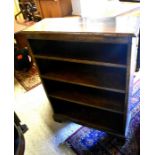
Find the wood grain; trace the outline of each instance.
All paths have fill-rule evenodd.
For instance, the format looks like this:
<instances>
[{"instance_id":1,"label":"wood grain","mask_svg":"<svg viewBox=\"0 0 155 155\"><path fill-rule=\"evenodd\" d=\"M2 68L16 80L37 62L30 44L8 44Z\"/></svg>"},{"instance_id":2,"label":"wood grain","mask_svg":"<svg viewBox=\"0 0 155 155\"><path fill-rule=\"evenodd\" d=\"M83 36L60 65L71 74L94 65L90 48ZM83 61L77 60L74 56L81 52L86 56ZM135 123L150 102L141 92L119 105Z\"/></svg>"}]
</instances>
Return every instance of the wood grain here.
<instances>
[{"instance_id":1,"label":"wood grain","mask_svg":"<svg viewBox=\"0 0 155 155\"><path fill-rule=\"evenodd\" d=\"M71 0L35 0L35 3L39 12L42 17L42 18L57 17L62 17L71 15L72 8L71 4Z\"/></svg>"}]
</instances>

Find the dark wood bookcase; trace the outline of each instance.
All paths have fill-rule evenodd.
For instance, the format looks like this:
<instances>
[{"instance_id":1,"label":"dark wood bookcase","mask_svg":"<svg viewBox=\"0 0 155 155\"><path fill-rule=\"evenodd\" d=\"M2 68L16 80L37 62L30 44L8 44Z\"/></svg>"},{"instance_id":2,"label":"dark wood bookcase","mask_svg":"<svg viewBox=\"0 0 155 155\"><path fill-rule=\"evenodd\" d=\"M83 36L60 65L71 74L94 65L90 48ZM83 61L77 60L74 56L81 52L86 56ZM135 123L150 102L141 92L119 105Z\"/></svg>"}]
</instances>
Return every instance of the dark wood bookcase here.
<instances>
[{"instance_id":1,"label":"dark wood bookcase","mask_svg":"<svg viewBox=\"0 0 155 155\"><path fill-rule=\"evenodd\" d=\"M128 125L130 112L128 111L131 96L133 76L136 64L137 46L137 36L132 34L120 34L112 33L108 35L104 33L86 33L82 32L78 33L55 32L34 31L28 30L23 33L27 35L28 41L40 73L40 76L47 95L54 111L53 118L57 121L71 121L88 126L103 130L107 132L124 138L126 134L126 129Z\"/></svg>"}]
</instances>

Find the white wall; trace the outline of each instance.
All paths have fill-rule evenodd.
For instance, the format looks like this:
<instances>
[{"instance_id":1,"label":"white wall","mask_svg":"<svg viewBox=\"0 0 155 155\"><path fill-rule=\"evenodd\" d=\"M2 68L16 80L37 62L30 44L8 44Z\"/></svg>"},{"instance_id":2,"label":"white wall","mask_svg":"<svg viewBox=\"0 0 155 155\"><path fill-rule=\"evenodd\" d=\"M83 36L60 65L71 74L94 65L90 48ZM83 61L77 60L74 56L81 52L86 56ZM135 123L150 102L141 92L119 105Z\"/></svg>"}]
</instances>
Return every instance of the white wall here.
<instances>
[{"instance_id":1,"label":"white wall","mask_svg":"<svg viewBox=\"0 0 155 155\"><path fill-rule=\"evenodd\" d=\"M76 15L80 15L84 17L101 17L102 15L102 17L110 10L108 9L113 9L111 8L116 2L117 4L118 0L72 0L73 13L71 14Z\"/></svg>"}]
</instances>

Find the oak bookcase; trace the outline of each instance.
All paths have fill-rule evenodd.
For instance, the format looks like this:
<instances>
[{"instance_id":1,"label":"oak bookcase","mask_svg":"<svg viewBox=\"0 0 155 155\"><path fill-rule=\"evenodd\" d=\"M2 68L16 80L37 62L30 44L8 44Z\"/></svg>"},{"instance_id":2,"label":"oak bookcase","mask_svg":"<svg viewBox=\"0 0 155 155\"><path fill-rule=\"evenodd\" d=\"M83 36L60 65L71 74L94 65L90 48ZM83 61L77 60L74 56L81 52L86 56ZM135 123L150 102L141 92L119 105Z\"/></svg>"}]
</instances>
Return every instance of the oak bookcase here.
<instances>
[{"instance_id":1,"label":"oak bookcase","mask_svg":"<svg viewBox=\"0 0 155 155\"><path fill-rule=\"evenodd\" d=\"M87 29L85 24L85 30L82 26L83 22L81 19L44 19L44 20L25 30L23 32L27 37L29 45L33 52L34 57L39 70L41 79L49 100L52 106L54 113L53 118L57 121L71 121L88 126L103 130L109 133L121 137L125 137L128 124L130 118L129 105L131 96L134 70L136 65L138 32L138 25L137 29L133 28L131 32L124 32L124 30L116 29L116 25L109 25L108 20L102 23L103 29L98 31L97 27L92 29ZM138 19L134 24L139 25ZM63 22L69 25L63 26ZM116 23L117 27L121 23ZM71 25L70 20L73 20ZM80 28L74 27L76 25ZM71 29L73 26L75 30ZM108 29L104 28L108 27ZM111 28L115 27L115 29Z\"/></svg>"}]
</instances>

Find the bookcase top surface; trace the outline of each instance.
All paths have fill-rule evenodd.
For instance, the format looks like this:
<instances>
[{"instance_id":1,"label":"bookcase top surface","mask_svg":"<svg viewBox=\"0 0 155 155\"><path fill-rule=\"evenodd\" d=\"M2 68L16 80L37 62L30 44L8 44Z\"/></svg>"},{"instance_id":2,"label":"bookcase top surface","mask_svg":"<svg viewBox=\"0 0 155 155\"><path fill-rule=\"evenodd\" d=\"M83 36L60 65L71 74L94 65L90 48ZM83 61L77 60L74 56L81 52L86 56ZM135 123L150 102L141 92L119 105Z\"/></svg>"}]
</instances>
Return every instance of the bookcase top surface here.
<instances>
[{"instance_id":1,"label":"bookcase top surface","mask_svg":"<svg viewBox=\"0 0 155 155\"><path fill-rule=\"evenodd\" d=\"M131 15L121 15L121 16L105 18L101 19L95 19L76 17L55 18L46 18L35 24L31 26L24 30L23 29L23 33L34 34L50 33L71 34L77 34L75 33L82 34L93 34L109 36L133 36L133 37L138 35L140 22L139 16Z\"/></svg>"}]
</instances>

